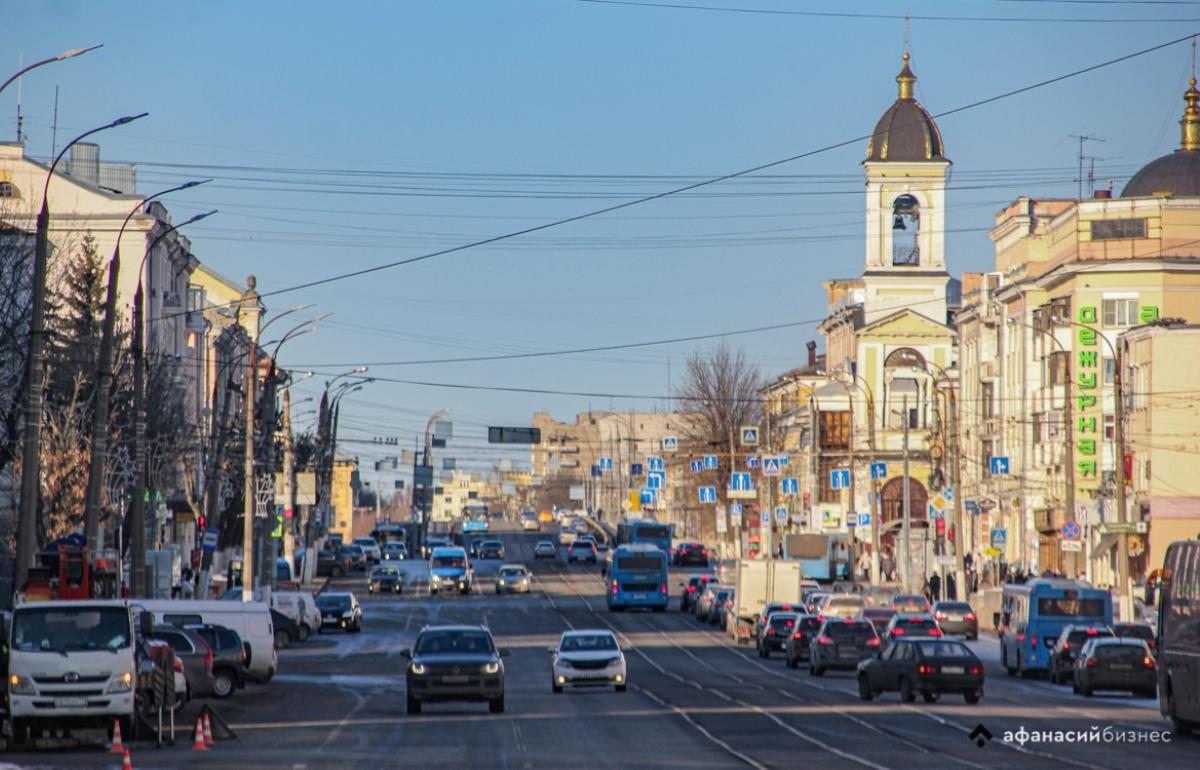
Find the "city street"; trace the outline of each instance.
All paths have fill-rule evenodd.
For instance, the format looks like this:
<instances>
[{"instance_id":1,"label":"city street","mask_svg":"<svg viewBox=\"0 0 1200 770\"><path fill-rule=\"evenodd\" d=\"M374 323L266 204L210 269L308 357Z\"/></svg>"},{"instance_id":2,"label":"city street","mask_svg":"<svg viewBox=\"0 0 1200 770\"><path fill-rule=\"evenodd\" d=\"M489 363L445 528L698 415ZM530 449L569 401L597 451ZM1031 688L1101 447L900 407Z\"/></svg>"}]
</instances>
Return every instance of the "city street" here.
<instances>
[{"instance_id":1,"label":"city street","mask_svg":"<svg viewBox=\"0 0 1200 770\"><path fill-rule=\"evenodd\" d=\"M607 613L597 568L533 559L533 544L547 535L503 533L509 559L531 565L537 580L530 596L495 596L493 581L499 562L478 562L479 584L471 596L427 597L423 562L404 562L412 582L400 598L368 598L359 578L339 579L329 590L354 590L364 604L365 629L361 634L327 633L280 655L280 672L269 686L251 686L228 702L212 703L239 735L206 753L193 752L183 735L175 747L156 750L150 742L135 742L132 751L134 768L203 767L255 768L453 766L510 768L607 767L796 767L803 763L823 767L1037 767L1124 768L1132 766L1183 767L1194 761L1196 743L1182 737L1168 744L1002 744L1004 731L1113 729L1155 731L1168 729L1153 701L1101 695L1087 700L1046 682L1009 679L995 663L995 640L986 635L973 645L988 663L986 695L976 707L948 695L938 704L902 704L894 693L867 704L860 701L851 674L832 672L816 680L804 670L788 670L779 656L765 661L674 608L666 613ZM511 656L506 659L507 712L496 716L477 704L432 705L419 717L404 714L404 659L399 655L425 623L486 623ZM547 649L566 628L611 628L629 648L629 692L597 691L551 694ZM7 755L19 766L120 767L120 762L94 748ZM981 749L966 736L981 722L997 738Z\"/></svg>"}]
</instances>

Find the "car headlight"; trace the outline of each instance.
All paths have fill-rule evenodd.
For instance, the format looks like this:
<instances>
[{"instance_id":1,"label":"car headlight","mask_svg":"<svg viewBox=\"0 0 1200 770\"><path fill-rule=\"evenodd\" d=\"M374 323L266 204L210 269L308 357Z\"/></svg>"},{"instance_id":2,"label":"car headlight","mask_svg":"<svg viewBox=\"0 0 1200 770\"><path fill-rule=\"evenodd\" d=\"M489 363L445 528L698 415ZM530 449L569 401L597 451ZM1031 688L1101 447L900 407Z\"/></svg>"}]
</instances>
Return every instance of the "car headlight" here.
<instances>
[{"instance_id":1,"label":"car headlight","mask_svg":"<svg viewBox=\"0 0 1200 770\"><path fill-rule=\"evenodd\" d=\"M498 582L499 585L502 586L506 585L506 583L504 579L500 579Z\"/></svg>"},{"instance_id":2,"label":"car headlight","mask_svg":"<svg viewBox=\"0 0 1200 770\"><path fill-rule=\"evenodd\" d=\"M415 675L424 675L427 670L425 665L421 663L415 662L411 665L411 672Z\"/></svg>"},{"instance_id":3,"label":"car headlight","mask_svg":"<svg viewBox=\"0 0 1200 770\"><path fill-rule=\"evenodd\" d=\"M440 581L440 576L436 574L432 574L430 580L431 583L436 583Z\"/></svg>"},{"instance_id":4,"label":"car headlight","mask_svg":"<svg viewBox=\"0 0 1200 770\"><path fill-rule=\"evenodd\" d=\"M500 664L497 662L491 662L483 665L482 668L482 672L485 674L495 674L499 672L500 668Z\"/></svg>"},{"instance_id":5,"label":"car headlight","mask_svg":"<svg viewBox=\"0 0 1200 770\"><path fill-rule=\"evenodd\" d=\"M130 692L132 687L133 676L131 672L124 672L111 680L105 691L106 694L112 694Z\"/></svg>"},{"instance_id":6,"label":"car headlight","mask_svg":"<svg viewBox=\"0 0 1200 770\"><path fill-rule=\"evenodd\" d=\"M33 684L32 679L14 674L9 677L9 689L11 694L18 695L36 695L37 691Z\"/></svg>"}]
</instances>

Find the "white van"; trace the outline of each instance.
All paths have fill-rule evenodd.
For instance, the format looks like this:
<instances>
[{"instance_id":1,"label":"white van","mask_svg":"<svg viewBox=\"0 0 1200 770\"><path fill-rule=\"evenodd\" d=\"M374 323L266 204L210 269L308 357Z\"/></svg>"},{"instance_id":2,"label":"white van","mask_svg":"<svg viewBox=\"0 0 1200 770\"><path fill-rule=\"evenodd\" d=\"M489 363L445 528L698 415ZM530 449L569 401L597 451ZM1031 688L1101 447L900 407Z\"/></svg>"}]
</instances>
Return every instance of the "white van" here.
<instances>
[{"instance_id":1,"label":"white van","mask_svg":"<svg viewBox=\"0 0 1200 770\"><path fill-rule=\"evenodd\" d=\"M277 671L277 657L274 641L274 631L269 607L263 602L239 602L219 600L164 600L139 599L129 601L135 615L143 611L153 612L156 622L180 626L192 624L214 624L224 626L237 632L248 647L249 659L247 666L249 678L256 682L268 683Z\"/></svg>"},{"instance_id":2,"label":"white van","mask_svg":"<svg viewBox=\"0 0 1200 770\"><path fill-rule=\"evenodd\" d=\"M309 635L320 632L321 624L321 612L316 606L316 600L312 593L304 591L271 590L271 607L295 620L299 620L301 626L299 642L306 641ZM242 587L234 587L221 596L221 600L240 602L242 597ZM255 601L261 601L261 592L255 590Z\"/></svg>"}]
</instances>

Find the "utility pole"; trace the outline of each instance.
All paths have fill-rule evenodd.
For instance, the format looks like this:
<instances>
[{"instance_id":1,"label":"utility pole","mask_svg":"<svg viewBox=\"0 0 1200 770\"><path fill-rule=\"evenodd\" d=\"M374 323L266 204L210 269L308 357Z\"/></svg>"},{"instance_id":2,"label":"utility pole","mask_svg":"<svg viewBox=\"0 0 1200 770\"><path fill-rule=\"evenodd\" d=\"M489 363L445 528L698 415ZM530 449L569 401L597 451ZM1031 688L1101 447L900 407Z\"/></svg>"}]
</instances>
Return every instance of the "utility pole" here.
<instances>
[{"instance_id":1,"label":"utility pole","mask_svg":"<svg viewBox=\"0 0 1200 770\"><path fill-rule=\"evenodd\" d=\"M902 575L902 585L904 593L911 593L912 589L910 529L910 505L909 448L909 414L907 406L907 393L902 399L903 441L903 454L902 535L903 560Z\"/></svg>"},{"instance_id":2,"label":"utility pole","mask_svg":"<svg viewBox=\"0 0 1200 770\"><path fill-rule=\"evenodd\" d=\"M284 390L283 403L283 481L284 503L283 554L289 566L294 564L294 533L293 526L295 522L294 506L295 496L294 484L295 475L291 420L290 387Z\"/></svg>"},{"instance_id":3,"label":"utility pole","mask_svg":"<svg viewBox=\"0 0 1200 770\"><path fill-rule=\"evenodd\" d=\"M134 464L134 490L129 518L131 530L130 548L132 561L131 592L134 598L146 597L145 574L146 539L145 512L146 497L145 416L145 362L142 288L140 281L134 301L132 323L134 368L133 401L135 428L133 460Z\"/></svg>"},{"instance_id":4,"label":"utility pole","mask_svg":"<svg viewBox=\"0 0 1200 770\"><path fill-rule=\"evenodd\" d=\"M953 383L947 382L949 430L948 448L952 448L950 455L950 475L951 485L954 491L954 509L955 521L954 528L956 599L966 601L969 596L969 587L967 583L965 564L965 552L967 545L964 528L963 499L960 481L961 455L959 450L958 427L958 403Z\"/></svg>"},{"instance_id":5,"label":"utility pole","mask_svg":"<svg viewBox=\"0 0 1200 770\"><path fill-rule=\"evenodd\" d=\"M1118 572L1121 594L1121 620L1127 621L1133 620L1132 586L1129 565L1129 534L1125 527L1128 521L1125 469L1124 412L1122 377L1122 355L1124 346L1119 339L1115 352L1114 392L1115 390L1114 421L1116 454L1115 461L1117 520L1122 526L1119 533Z\"/></svg>"},{"instance_id":6,"label":"utility pole","mask_svg":"<svg viewBox=\"0 0 1200 770\"><path fill-rule=\"evenodd\" d=\"M245 381L245 408L244 479L242 589L243 602L253 602L254 531L256 495L256 485L254 456L255 448L255 427L254 423L257 380L257 357L262 309L256 290L256 279L251 275L247 280L247 287L241 298L238 312L246 318L239 319L243 326L252 330Z\"/></svg>"}]
</instances>

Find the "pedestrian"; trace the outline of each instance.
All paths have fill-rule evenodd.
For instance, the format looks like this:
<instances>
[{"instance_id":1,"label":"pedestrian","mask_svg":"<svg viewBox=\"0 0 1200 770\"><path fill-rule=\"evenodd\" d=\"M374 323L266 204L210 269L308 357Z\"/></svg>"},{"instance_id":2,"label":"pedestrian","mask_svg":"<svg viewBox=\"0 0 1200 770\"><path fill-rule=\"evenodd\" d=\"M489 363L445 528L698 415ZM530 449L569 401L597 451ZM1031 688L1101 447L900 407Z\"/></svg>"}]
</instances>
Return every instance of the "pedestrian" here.
<instances>
[{"instance_id":1,"label":"pedestrian","mask_svg":"<svg viewBox=\"0 0 1200 770\"><path fill-rule=\"evenodd\" d=\"M955 600L958 598L956 580L955 574L951 572L946 577L946 596L947 600Z\"/></svg>"},{"instance_id":2,"label":"pedestrian","mask_svg":"<svg viewBox=\"0 0 1200 770\"><path fill-rule=\"evenodd\" d=\"M860 556L858 561L857 568L861 581L866 582L869 578L871 562L871 552L864 550Z\"/></svg>"},{"instance_id":3,"label":"pedestrian","mask_svg":"<svg viewBox=\"0 0 1200 770\"><path fill-rule=\"evenodd\" d=\"M936 602L940 600L941 579L938 573L934 572L929 579L929 585L930 599L932 602Z\"/></svg>"}]
</instances>

